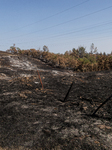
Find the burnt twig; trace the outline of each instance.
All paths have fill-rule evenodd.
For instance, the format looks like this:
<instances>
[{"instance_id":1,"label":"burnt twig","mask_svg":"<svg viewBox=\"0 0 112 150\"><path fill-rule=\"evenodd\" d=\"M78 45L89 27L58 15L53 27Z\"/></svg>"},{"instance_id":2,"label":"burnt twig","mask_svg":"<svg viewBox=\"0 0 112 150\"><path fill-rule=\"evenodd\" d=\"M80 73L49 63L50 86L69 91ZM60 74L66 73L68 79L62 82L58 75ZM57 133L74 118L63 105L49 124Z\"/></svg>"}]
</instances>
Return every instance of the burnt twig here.
<instances>
[{"instance_id":1,"label":"burnt twig","mask_svg":"<svg viewBox=\"0 0 112 150\"><path fill-rule=\"evenodd\" d=\"M74 82L71 83L73 84L71 84L69 89L65 97L63 102L65 102L67 99L69 94Z\"/></svg>"},{"instance_id":2,"label":"burnt twig","mask_svg":"<svg viewBox=\"0 0 112 150\"><path fill-rule=\"evenodd\" d=\"M104 101L94 112L92 115L93 117L97 111L108 101L111 99L112 95Z\"/></svg>"},{"instance_id":3,"label":"burnt twig","mask_svg":"<svg viewBox=\"0 0 112 150\"><path fill-rule=\"evenodd\" d=\"M43 89L43 86L41 78L38 70L37 71L38 75L40 80L40 82L42 86Z\"/></svg>"}]
</instances>

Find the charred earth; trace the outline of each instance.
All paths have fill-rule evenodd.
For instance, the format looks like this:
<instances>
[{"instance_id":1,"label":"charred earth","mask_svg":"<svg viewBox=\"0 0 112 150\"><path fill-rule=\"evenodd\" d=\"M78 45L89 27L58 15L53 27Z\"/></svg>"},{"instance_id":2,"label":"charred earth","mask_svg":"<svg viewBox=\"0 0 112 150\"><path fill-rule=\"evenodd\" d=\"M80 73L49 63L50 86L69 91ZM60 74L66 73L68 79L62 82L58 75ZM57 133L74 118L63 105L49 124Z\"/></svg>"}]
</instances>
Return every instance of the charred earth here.
<instances>
[{"instance_id":1,"label":"charred earth","mask_svg":"<svg viewBox=\"0 0 112 150\"><path fill-rule=\"evenodd\" d=\"M71 71L55 69L40 61L36 59L5 53L0 52L0 150L57 150L112 150L112 100L110 99L106 104L102 106L94 116L90 115L112 94L112 70L107 71L93 72L83 73L79 73ZM74 80L74 83L65 102L63 101L67 93L70 86ZM37 72L37 70L39 71L42 81L44 89L42 88Z\"/></svg>"}]
</instances>

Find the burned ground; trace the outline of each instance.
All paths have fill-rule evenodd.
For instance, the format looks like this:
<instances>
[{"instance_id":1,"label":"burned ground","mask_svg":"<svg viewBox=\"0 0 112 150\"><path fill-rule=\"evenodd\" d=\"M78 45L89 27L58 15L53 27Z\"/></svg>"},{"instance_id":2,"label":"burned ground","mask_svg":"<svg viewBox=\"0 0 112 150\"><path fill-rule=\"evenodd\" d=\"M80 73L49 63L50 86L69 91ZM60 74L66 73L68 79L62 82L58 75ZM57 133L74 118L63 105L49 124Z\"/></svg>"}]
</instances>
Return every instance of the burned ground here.
<instances>
[{"instance_id":1,"label":"burned ground","mask_svg":"<svg viewBox=\"0 0 112 150\"><path fill-rule=\"evenodd\" d=\"M0 81L0 148L4 150L7 149L36 150L40 149L45 150L85 150L112 150L112 100L108 101L96 114L96 116L90 116L100 104L112 94L112 70L106 71L96 72L80 73L64 70L55 69L50 67L38 60L30 58L13 55L9 55L1 54ZM72 81L74 81L74 83L68 97L67 101L63 102L63 101ZM44 89L42 89L37 72L38 69L43 83Z\"/></svg>"}]
</instances>

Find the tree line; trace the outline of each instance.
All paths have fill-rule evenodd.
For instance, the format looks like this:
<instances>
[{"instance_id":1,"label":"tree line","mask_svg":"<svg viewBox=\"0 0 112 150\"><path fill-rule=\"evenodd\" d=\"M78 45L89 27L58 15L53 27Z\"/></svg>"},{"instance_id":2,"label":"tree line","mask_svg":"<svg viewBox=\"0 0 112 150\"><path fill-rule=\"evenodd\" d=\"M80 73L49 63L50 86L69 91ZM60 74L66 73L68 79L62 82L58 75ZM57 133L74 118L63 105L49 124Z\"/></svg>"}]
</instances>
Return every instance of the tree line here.
<instances>
[{"instance_id":1,"label":"tree line","mask_svg":"<svg viewBox=\"0 0 112 150\"><path fill-rule=\"evenodd\" d=\"M102 53L98 53L97 46L96 48L92 42L90 49L90 53L86 52L86 48L82 46L80 46L76 49L74 48L71 50L67 51L63 54L58 53L58 54L51 53L46 45L43 46L43 50L30 49L26 50L21 50L20 48L16 47L15 48L15 44L8 49L7 52L14 54L16 54L24 56L31 57L42 60L48 64L53 67L66 69L70 69L74 71L81 72L95 71L108 70L112 68L112 51L111 54Z\"/></svg>"}]
</instances>

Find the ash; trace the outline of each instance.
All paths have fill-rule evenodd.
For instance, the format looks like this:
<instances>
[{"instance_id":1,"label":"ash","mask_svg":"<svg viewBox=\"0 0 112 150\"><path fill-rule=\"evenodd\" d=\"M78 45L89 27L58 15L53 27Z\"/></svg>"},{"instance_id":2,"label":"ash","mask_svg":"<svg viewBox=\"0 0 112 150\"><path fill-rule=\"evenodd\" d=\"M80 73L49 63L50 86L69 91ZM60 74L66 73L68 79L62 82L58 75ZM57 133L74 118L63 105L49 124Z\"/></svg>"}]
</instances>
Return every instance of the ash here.
<instances>
[{"instance_id":1,"label":"ash","mask_svg":"<svg viewBox=\"0 0 112 150\"><path fill-rule=\"evenodd\" d=\"M112 150L112 100L108 101L97 113L93 118L91 115L100 104L112 94L112 70L106 71L95 72L81 73L77 73L72 71L55 69L40 61L36 59L14 55L5 54L0 56L1 63L0 68L0 149L3 150L11 149L16 150L16 149L27 150L94 150ZM75 81L70 92L67 100L63 102L65 96L70 86L72 81ZM37 70L39 71L41 78L43 83L44 89L42 89L38 75Z\"/></svg>"}]
</instances>

